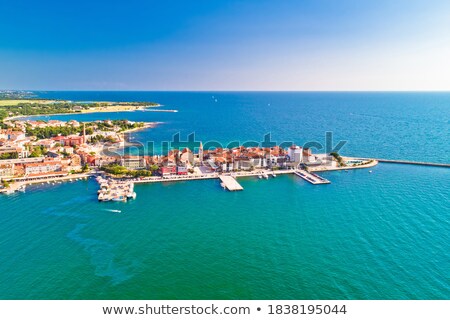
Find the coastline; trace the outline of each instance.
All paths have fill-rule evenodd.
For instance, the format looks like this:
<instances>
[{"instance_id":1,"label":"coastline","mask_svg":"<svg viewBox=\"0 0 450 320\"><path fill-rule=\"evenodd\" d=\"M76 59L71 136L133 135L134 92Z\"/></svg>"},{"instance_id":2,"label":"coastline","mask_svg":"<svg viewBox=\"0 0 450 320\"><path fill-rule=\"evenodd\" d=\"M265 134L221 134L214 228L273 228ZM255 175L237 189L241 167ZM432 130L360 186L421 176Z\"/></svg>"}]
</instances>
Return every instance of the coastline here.
<instances>
[{"instance_id":1,"label":"coastline","mask_svg":"<svg viewBox=\"0 0 450 320\"><path fill-rule=\"evenodd\" d=\"M12 116L4 118L3 121L16 120L23 120L23 118L35 117L39 117L63 115L75 115L95 113L121 112L127 112L140 111L145 110L149 108L159 107L162 105L158 104L157 105L147 106L135 106L130 109L130 106L113 106L104 108L83 110L79 112L56 113L48 114L23 115ZM159 112L164 112L163 110Z\"/></svg>"},{"instance_id":2,"label":"coastline","mask_svg":"<svg viewBox=\"0 0 450 320\"><path fill-rule=\"evenodd\" d=\"M366 164L354 166L336 167L329 167L323 166L314 167L312 166L308 169L312 172L320 172L333 171L346 170L361 169L370 168L376 166L378 163L378 161L374 159L369 159L373 161ZM345 157L348 159L353 159L350 157ZM362 159L360 158L353 158L356 159Z\"/></svg>"},{"instance_id":3,"label":"coastline","mask_svg":"<svg viewBox=\"0 0 450 320\"><path fill-rule=\"evenodd\" d=\"M119 133L121 134L129 133L133 132L140 131L147 129L152 129L158 126L159 125L164 124L164 122L144 122L143 121L144 125L143 127L139 127L122 131L122 132Z\"/></svg>"}]
</instances>

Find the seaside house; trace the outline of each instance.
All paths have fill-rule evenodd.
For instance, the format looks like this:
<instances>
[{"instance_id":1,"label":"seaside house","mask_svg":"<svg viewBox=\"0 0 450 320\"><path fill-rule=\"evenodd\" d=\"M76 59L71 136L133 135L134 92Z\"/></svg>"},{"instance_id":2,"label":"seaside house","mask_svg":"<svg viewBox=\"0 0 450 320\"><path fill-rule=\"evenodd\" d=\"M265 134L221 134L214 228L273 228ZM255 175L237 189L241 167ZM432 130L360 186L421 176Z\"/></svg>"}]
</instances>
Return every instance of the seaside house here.
<instances>
[{"instance_id":1,"label":"seaside house","mask_svg":"<svg viewBox=\"0 0 450 320\"><path fill-rule=\"evenodd\" d=\"M74 120L71 120L67 122L67 125L69 125L73 127L80 127L80 123L78 121Z\"/></svg>"},{"instance_id":2,"label":"seaside house","mask_svg":"<svg viewBox=\"0 0 450 320\"><path fill-rule=\"evenodd\" d=\"M53 161L45 160L41 163L31 163L25 164L25 175L31 175L47 173L61 172L62 170L62 164L60 160L59 161L51 160Z\"/></svg>"},{"instance_id":3,"label":"seaside house","mask_svg":"<svg viewBox=\"0 0 450 320\"><path fill-rule=\"evenodd\" d=\"M15 169L15 164L13 163L7 163L3 164L0 164L0 178L9 178L14 177L15 172L14 167Z\"/></svg>"},{"instance_id":4,"label":"seaside house","mask_svg":"<svg viewBox=\"0 0 450 320\"><path fill-rule=\"evenodd\" d=\"M133 170L146 169L146 161L144 157L134 156L123 156L120 160L120 165L128 169L129 170Z\"/></svg>"},{"instance_id":5,"label":"seaside house","mask_svg":"<svg viewBox=\"0 0 450 320\"><path fill-rule=\"evenodd\" d=\"M49 120L47 123L48 126L51 127L62 127L66 126L66 123L62 121L58 120Z\"/></svg>"},{"instance_id":6,"label":"seaside house","mask_svg":"<svg viewBox=\"0 0 450 320\"><path fill-rule=\"evenodd\" d=\"M159 168L159 170L160 174L164 177L166 176L175 175L177 173L176 168L178 168L174 165L166 165Z\"/></svg>"}]
</instances>

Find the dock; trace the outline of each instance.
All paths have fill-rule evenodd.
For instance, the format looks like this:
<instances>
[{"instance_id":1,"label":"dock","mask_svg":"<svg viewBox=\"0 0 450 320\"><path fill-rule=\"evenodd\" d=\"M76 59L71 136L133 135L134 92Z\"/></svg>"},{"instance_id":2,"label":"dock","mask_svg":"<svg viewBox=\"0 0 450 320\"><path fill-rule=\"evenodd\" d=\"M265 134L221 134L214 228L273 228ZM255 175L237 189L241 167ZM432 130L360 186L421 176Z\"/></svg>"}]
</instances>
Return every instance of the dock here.
<instances>
[{"instance_id":1,"label":"dock","mask_svg":"<svg viewBox=\"0 0 450 320\"><path fill-rule=\"evenodd\" d=\"M224 187L228 189L230 191L238 191L243 190L243 187L239 184L235 178L231 176L227 176L221 175L219 177Z\"/></svg>"},{"instance_id":2,"label":"dock","mask_svg":"<svg viewBox=\"0 0 450 320\"><path fill-rule=\"evenodd\" d=\"M445 167L450 168L450 164L446 163L437 163L423 162L404 160L400 160L380 159L375 159L379 162L389 163L406 164L415 165L428 166L441 167Z\"/></svg>"},{"instance_id":3,"label":"dock","mask_svg":"<svg viewBox=\"0 0 450 320\"><path fill-rule=\"evenodd\" d=\"M330 181L314 173L309 172L305 170L297 170L293 173L298 176L310 183L315 185L320 184L328 184L331 182Z\"/></svg>"}]
</instances>

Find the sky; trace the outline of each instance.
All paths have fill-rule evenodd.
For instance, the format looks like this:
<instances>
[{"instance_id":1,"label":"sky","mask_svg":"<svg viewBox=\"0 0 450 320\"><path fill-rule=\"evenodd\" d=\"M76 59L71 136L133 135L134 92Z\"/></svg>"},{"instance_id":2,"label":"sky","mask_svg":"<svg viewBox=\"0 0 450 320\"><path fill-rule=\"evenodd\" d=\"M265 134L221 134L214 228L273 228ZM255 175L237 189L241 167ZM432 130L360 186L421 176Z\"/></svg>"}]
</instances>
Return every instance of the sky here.
<instances>
[{"instance_id":1,"label":"sky","mask_svg":"<svg viewBox=\"0 0 450 320\"><path fill-rule=\"evenodd\" d=\"M49 90L113 90L190 91L247 90L266 91L401 91L405 90L442 91L450 90L450 0L294 0L160 1L146 0L108 1L0 0L0 89Z\"/></svg>"}]
</instances>

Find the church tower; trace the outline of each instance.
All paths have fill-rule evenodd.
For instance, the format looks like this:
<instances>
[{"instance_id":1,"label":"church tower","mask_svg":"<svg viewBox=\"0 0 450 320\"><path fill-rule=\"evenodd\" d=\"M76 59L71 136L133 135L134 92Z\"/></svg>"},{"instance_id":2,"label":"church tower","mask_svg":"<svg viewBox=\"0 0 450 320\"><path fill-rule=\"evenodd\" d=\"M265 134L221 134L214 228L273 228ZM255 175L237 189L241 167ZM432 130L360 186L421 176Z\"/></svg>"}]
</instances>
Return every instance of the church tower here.
<instances>
[{"instance_id":1,"label":"church tower","mask_svg":"<svg viewBox=\"0 0 450 320\"><path fill-rule=\"evenodd\" d=\"M86 141L86 130L85 123L83 123L83 142L85 145Z\"/></svg>"},{"instance_id":2,"label":"church tower","mask_svg":"<svg viewBox=\"0 0 450 320\"><path fill-rule=\"evenodd\" d=\"M199 161L202 162L203 162L203 147L202 142L200 142L199 151L198 156L199 154Z\"/></svg>"}]
</instances>

